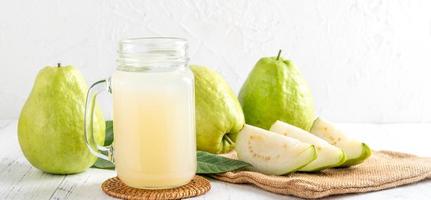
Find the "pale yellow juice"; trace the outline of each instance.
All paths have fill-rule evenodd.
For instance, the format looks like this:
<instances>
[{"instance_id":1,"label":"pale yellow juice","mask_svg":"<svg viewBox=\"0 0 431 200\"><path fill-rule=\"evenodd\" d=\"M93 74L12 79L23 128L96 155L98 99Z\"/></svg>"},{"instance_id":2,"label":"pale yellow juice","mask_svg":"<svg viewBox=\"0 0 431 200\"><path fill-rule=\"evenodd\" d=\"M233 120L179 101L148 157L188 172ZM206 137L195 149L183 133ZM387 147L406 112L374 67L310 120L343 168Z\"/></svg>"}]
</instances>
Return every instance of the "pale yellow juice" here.
<instances>
[{"instance_id":1,"label":"pale yellow juice","mask_svg":"<svg viewBox=\"0 0 431 200\"><path fill-rule=\"evenodd\" d=\"M170 72L133 72L117 71L113 74L112 80L114 134L114 153L115 165L118 176L125 184L137 188L169 188L187 184L193 177L196 171L196 163L194 90L189 84L193 84L193 79L187 79L177 74L182 73L191 73L187 71L177 70Z\"/></svg>"}]
</instances>

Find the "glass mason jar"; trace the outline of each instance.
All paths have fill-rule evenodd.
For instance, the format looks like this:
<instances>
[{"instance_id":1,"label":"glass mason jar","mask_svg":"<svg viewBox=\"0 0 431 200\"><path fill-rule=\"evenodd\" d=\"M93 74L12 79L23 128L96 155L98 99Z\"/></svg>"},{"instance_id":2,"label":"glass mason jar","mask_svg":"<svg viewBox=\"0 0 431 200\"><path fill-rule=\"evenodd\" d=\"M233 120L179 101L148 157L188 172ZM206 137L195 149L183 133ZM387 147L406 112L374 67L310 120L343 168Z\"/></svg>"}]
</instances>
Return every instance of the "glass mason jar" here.
<instances>
[{"instance_id":1,"label":"glass mason jar","mask_svg":"<svg viewBox=\"0 0 431 200\"><path fill-rule=\"evenodd\" d=\"M85 128L86 141L91 152L97 156L115 163L116 171L120 180L129 186L137 188L154 189L172 188L186 184L195 176L197 162L196 157L194 83L193 74L188 66L187 43L184 39L176 38L134 38L120 41L118 51L118 66L111 78L97 82L90 87L87 97ZM92 138L91 117L96 95L104 90L112 93L113 99L113 116L114 138L113 145L108 147L97 146Z\"/></svg>"}]
</instances>

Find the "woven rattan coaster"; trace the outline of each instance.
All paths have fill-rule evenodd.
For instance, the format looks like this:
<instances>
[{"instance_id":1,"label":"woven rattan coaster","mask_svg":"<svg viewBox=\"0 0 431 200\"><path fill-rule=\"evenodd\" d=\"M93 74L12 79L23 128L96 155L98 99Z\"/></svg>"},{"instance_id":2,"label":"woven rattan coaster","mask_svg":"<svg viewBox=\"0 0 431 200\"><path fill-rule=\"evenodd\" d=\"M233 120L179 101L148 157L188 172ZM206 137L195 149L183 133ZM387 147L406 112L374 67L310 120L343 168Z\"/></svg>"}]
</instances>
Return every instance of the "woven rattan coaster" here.
<instances>
[{"instance_id":1,"label":"woven rattan coaster","mask_svg":"<svg viewBox=\"0 0 431 200\"><path fill-rule=\"evenodd\" d=\"M122 199L139 200L151 200L163 200L180 199L192 197L201 195L209 191L211 187L210 182L206 179L200 176L195 176L189 183L183 186L175 188L169 189L152 190L142 189L138 189L130 187L121 182L121 181L118 177L114 177L107 180L103 183L101 187L104 192L110 196Z\"/></svg>"}]
</instances>

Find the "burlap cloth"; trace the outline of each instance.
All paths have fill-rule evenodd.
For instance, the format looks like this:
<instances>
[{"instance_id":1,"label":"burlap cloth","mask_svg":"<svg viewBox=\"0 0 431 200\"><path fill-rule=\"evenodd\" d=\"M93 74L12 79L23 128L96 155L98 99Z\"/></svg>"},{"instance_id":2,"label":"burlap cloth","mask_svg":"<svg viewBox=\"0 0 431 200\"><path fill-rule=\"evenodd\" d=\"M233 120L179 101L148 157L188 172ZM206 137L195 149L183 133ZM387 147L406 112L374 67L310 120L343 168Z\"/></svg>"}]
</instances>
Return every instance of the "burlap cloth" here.
<instances>
[{"instance_id":1,"label":"burlap cloth","mask_svg":"<svg viewBox=\"0 0 431 200\"><path fill-rule=\"evenodd\" d=\"M358 193L381 190L412 183L431 178L431 158L418 157L414 155L403 153L387 151L375 151L371 157L363 163L353 167L347 168L328 169L317 173L300 173L298 172L283 176L270 176L251 171L246 171L228 172L214 176L216 179L227 182L240 184L245 183L252 184L258 187L271 192L287 195L291 195L304 198L319 198L337 194ZM233 158L237 158L235 153L231 153L224 156Z\"/></svg>"}]
</instances>

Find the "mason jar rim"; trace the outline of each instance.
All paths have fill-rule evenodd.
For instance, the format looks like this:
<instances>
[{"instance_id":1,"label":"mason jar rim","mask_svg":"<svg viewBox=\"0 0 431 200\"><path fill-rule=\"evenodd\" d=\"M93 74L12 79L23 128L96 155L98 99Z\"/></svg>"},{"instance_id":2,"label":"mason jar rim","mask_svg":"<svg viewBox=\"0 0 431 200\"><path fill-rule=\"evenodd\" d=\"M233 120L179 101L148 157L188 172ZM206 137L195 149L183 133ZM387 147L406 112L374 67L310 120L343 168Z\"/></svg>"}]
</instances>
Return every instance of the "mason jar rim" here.
<instances>
[{"instance_id":1,"label":"mason jar rim","mask_svg":"<svg viewBox=\"0 0 431 200\"><path fill-rule=\"evenodd\" d=\"M188 60L189 60L187 51L188 47L187 40L179 37L138 37L136 38L129 38L120 40L117 52L118 53L117 62L118 66L117 69L124 71L151 71L168 70L177 68L186 65Z\"/></svg>"},{"instance_id":2,"label":"mason jar rim","mask_svg":"<svg viewBox=\"0 0 431 200\"><path fill-rule=\"evenodd\" d=\"M132 38L128 38L120 40L120 43L135 43L136 41L140 41L157 40L163 40L167 41L171 40L175 40L179 42L183 42L186 43L187 41L186 39L178 37L136 37Z\"/></svg>"}]
</instances>

